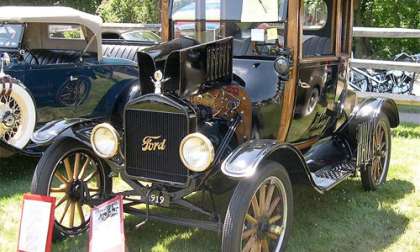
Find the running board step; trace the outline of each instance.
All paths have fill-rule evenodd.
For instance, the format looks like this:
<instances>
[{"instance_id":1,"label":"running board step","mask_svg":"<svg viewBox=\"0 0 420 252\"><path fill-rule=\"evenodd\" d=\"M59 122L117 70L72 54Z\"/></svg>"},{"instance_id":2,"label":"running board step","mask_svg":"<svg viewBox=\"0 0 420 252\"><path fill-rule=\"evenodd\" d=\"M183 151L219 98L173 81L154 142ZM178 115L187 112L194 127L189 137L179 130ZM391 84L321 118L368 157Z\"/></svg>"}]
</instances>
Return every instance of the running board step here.
<instances>
[{"instance_id":1,"label":"running board step","mask_svg":"<svg viewBox=\"0 0 420 252\"><path fill-rule=\"evenodd\" d=\"M328 166L319 170L315 172L311 172L312 179L317 186L324 191L328 191L337 185L348 177L354 174L356 170L356 163L353 161L348 161L337 164L333 166Z\"/></svg>"}]
</instances>

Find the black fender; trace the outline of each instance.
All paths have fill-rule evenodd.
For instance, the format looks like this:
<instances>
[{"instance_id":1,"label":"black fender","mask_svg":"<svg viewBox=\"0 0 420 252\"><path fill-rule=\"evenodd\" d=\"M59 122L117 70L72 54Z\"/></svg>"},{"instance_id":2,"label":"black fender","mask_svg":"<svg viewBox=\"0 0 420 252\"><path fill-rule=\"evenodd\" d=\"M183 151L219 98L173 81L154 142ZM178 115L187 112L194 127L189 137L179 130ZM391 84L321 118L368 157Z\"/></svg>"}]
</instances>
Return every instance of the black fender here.
<instances>
[{"instance_id":1,"label":"black fender","mask_svg":"<svg viewBox=\"0 0 420 252\"><path fill-rule=\"evenodd\" d=\"M226 158L222 164L221 169L224 174L229 177L237 180L246 179L253 176L260 167L263 162L269 160L274 161L282 165L287 170L289 174L300 173L304 173L309 182L318 192L323 193L323 190L317 187L311 175L310 171L302 154L297 148L289 144L282 144L274 140L266 140L262 139L260 140L251 140L241 145Z\"/></svg>"},{"instance_id":2,"label":"black fender","mask_svg":"<svg viewBox=\"0 0 420 252\"><path fill-rule=\"evenodd\" d=\"M395 128L399 126L400 122L399 118L399 114L397 105L394 100L385 98L368 98L361 103L356 106L345 124L343 124L337 132L338 134L342 136L348 140L352 147L357 147L357 129L360 124L367 121L371 120L375 120L380 114L382 112L388 117L390 124L391 128Z\"/></svg>"}]
</instances>

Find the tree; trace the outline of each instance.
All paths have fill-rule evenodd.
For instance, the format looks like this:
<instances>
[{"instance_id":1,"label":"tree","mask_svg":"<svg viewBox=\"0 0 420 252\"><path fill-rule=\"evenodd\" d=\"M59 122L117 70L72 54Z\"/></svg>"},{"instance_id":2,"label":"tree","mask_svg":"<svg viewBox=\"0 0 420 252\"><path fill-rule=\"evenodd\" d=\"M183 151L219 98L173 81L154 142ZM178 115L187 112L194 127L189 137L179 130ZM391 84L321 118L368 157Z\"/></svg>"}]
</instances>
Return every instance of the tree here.
<instances>
[{"instance_id":1,"label":"tree","mask_svg":"<svg viewBox=\"0 0 420 252\"><path fill-rule=\"evenodd\" d=\"M159 0L104 0L98 9L98 14L107 22L113 22L136 23L160 23L159 8Z\"/></svg>"}]
</instances>

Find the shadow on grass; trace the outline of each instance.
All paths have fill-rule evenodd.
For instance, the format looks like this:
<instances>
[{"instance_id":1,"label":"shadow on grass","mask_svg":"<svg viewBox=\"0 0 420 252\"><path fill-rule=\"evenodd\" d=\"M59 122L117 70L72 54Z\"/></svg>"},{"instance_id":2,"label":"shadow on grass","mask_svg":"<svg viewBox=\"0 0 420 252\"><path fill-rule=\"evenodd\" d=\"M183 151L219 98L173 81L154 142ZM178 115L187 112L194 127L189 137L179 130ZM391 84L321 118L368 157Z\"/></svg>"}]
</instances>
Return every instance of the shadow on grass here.
<instances>
[{"instance_id":1,"label":"shadow on grass","mask_svg":"<svg viewBox=\"0 0 420 252\"><path fill-rule=\"evenodd\" d=\"M17 155L6 159L0 159L0 197L10 196L16 194L21 194L30 191L30 186L32 178L38 159L25 157Z\"/></svg>"},{"instance_id":2,"label":"shadow on grass","mask_svg":"<svg viewBox=\"0 0 420 252\"><path fill-rule=\"evenodd\" d=\"M289 251L380 251L387 247L398 239L403 233L409 222L409 218L393 210L392 205L409 194L414 192L415 188L413 184L407 181L399 180L390 180L376 192L366 192L362 189L360 179L351 179L325 195L320 195L308 188L299 186L295 190L295 218L292 235L289 244Z\"/></svg>"}]
</instances>

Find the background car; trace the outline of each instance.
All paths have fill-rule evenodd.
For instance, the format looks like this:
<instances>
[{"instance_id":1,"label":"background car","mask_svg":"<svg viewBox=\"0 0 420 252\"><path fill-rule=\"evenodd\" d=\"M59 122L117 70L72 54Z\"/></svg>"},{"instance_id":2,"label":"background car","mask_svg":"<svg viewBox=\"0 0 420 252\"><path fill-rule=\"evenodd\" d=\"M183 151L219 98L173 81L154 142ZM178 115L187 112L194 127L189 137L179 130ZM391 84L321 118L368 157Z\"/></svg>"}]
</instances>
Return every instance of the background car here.
<instances>
[{"instance_id":1,"label":"background car","mask_svg":"<svg viewBox=\"0 0 420 252\"><path fill-rule=\"evenodd\" d=\"M117 101L138 93L139 88L136 52L148 44L137 43L125 46L109 44L102 46L102 20L98 17L66 7L0 7L0 54L2 54L4 74L0 79L0 157L5 157L17 152L28 155L38 155L48 142L53 140L54 135L44 136L32 133L45 124L51 126L55 120L66 118L74 118L59 126L55 125L55 134L59 134L62 130L75 121L80 121L90 117L109 117L117 108ZM114 54L124 49L125 53Z\"/></svg>"}]
</instances>

